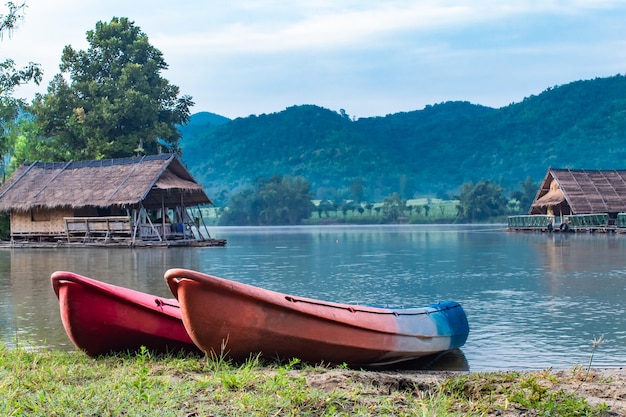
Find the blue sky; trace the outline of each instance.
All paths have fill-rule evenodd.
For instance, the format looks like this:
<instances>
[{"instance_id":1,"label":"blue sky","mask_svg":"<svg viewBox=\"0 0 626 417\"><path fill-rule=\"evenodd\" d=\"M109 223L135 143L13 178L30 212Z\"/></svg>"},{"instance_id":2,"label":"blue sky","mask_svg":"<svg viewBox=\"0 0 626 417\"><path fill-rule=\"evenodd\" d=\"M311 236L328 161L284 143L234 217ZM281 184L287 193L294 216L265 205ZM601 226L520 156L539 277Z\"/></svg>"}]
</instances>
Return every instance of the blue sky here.
<instances>
[{"instance_id":1,"label":"blue sky","mask_svg":"<svg viewBox=\"0 0 626 417\"><path fill-rule=\"evenodd\" d=\"M342 108L353 117L368 117L421 109L425 106L451 100L462 100L498 108L540 93L547 88L579 80L626 73L626 0L454 0L436 1L406 0L262 0L182 0L177 2L157 0L28 0L25 18L11 37L5 36L0 43L0 58L12 58L20 65L32 60L41 64L45 74L43 85L21 87L16 94L30 101L36 92L44 93L51 78L57 73L63 47L70 44L76 49L86 49L85 32L94 28L97 21L110 21L112 17L128 17L147 34L152 45L161 50L169 67L162 75L195 100L192 112L209 111L231 118L277 112L293 105L314 104L338 111Z\"/></svg>"}]
</instances>

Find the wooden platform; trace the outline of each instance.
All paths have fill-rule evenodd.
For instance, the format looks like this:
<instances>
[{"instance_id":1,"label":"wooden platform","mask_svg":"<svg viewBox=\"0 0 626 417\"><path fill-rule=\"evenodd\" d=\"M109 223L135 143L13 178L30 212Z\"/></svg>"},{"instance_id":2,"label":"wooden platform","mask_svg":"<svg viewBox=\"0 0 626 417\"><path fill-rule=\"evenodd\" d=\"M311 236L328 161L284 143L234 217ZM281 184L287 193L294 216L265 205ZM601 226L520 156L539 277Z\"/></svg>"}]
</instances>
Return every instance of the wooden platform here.
<instances>
[{"instance_id":1,"label":"wooden platform","mask_svg":"<svg viewBox=\"0 0 626 417\"><path fill-rule=\"evenodd\" d=\"M50 248L63 247L118 247L122 248L135 247L198 247L225 246L227 242L223 239L196 239L190 226L186 228L184 224L140 224L134 226L129 216L108 216L104 217L63 217L64 231L42 233L38 232L19 233L13 232L10 241L0 243L4 247Z\"/></svg>"},{"instance_id":2,"label":"wooden platform","mask_svg":"<svg viewBox=\"0 0 626 417\"><path fill-rule=\"evenodd\" d=\"M227 243L227 239L208 239L204 240L189 240L157 241L137 241L133 243L130 241L119 241L69 242L65 240L53 241L0 241L0 248L60 248L83 247L116 248L154 248L185 247L224 247Z\"/></svg>"},{"instance_id":3,"label":"wooden platform","mask_svg":"<svg viewBox=\"0 0 626 417\"><path fill-rule=\"evenodd\" d=\"M77 241L86 242L96 240L113 241L117 239L121 239L125 240L132 239L133 232L131 222L129 216L108 216L106 217L64 217L66 236L68 242Z\"/></svg>"}]
</instances>

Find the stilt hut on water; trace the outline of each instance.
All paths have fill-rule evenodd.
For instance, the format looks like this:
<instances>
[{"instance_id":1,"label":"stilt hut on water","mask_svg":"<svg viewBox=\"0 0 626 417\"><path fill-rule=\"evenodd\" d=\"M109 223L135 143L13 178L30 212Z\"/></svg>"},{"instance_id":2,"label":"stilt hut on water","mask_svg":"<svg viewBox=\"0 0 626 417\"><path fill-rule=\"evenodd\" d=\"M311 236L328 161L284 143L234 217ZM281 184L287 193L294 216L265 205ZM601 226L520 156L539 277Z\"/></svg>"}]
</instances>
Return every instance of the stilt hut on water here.
<instances>
[{"instance_id":1,"label":"stilt hut on water","mask_svg":"<svg viewBox=\"0 0 626 417\"><path fill-rule=\"evenodd\" d=\"M593 230L626 227L626 179L626 170L589 170L557 169L549 168L547 173L530 208L528 216L510 216L509 221L509 227L514 229L537 228L545 228L549 230L557 226L560 230L578 229Z\"/></svg>"},{"instance_id":2,"label":"stilt hut on water","mask_svg":"<svg viewBox=\"0 0 626 417\"><path fill-rule=\"evenodd\" d=\"M189 209L212 204L201 185L197 183L175 154L162 154L132 158L69 162L37 162L21 165L0 188L0 210L10 212L11 243L53 242L57 244L77 242L135 246L148 245L192 245L197 243L221 245L225 244L225 240L208 238L199 232L197 217Z\"/></svg>"}]
</instances>

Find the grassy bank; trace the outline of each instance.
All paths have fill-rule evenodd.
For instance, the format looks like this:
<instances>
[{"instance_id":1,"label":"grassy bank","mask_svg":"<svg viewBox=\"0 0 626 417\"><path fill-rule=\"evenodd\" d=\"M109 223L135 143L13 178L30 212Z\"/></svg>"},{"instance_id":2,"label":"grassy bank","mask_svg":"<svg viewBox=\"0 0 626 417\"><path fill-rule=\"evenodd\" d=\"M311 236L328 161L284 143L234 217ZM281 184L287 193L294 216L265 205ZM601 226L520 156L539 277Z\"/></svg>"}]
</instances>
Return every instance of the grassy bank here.
<instances>
[{"instance_id":1,"label":"grassy bank","mask_svg":"<svg viewBox=\"0 0 626 417\"><path fill-rule=\"evenodd\" d=\"M155 356L145 350L133 355L120 355L92 359L79 352L37 351L0 347L0 416L123 415L144 416L231 416L246 415L273 416L277 415L448 416L524 415L529 416L600 416L619 415L610 413L606 404L591 404L584 397L583 388L591 376L581 368L566 372L442 373L371 371L350 370L340 367L307 366L295 361L285 364L263 364L254 358L243 364L233 365L226 361L195 357L169 356ZM595 384L608 384L612 382L594 377Z\"/></svg>"}]
</instances>

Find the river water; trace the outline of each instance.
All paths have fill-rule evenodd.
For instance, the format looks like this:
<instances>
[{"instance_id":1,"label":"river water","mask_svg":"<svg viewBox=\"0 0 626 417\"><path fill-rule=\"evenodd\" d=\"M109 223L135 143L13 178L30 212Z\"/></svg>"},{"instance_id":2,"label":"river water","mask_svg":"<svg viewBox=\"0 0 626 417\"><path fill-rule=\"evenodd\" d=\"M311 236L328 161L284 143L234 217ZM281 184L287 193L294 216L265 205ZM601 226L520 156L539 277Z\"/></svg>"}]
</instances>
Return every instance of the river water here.
<instances>
[{"instance_id":1,"label":"river water","mask_svg":"<svg viewBox=\"0 0 626 417\"><path fill-rule=\"evenodd\" d=\"M162 277L167 268L179 267L188 268L286 293L331 301L401 307L424 306L440 300L457 300L464 306L470 325L470 336L460 352L470 370L566 369L579 365L586 366L591 356L593 342L601 337L608 342L599 346L593 355L593 367L623 367L626 363L626 235L606 234L572 234L508 233L500 226L345 226L246 228L210 228L213 237L229 239L224 248L114 249L91 248L51 249L0 249L0 341L10 347L75 349L63 331L56 300L48 278L54 270L66 270L160 296L171 297Z\"/></svg>"}]
</instances>

